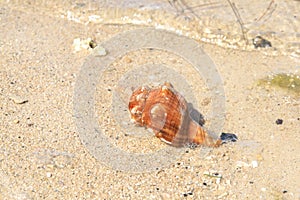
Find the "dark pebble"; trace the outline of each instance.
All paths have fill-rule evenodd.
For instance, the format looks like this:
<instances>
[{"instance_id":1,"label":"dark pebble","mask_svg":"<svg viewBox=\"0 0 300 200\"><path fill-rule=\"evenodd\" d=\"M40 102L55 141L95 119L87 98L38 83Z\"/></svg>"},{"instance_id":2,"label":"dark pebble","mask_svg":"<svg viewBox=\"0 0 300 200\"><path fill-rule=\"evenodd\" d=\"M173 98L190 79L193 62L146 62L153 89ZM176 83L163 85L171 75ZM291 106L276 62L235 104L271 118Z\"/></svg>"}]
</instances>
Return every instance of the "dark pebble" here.
<instances>
[{"instance_id":1,"label":"dark pebble","mask_svg":"<svg viewBox=\"0 0 300 200\"><path fill-rule=\"evenodd\" d=\"M231 133L222 133L220 137L220 138L222 141L222 143L232 142L236 142L238 139L236 135Z\"/></svg>"},{"instance_id":2,"label":"dark pebble","mask_svg":"<svg viewBox=\"0 0 300 200\"><path fill-rule=\"evenodd\" d=\"M260 36L257 36L253 39L252 39L254 47L256 48L260 47L261 48L272 47L271 42L265 39Z\"/></svg>"},{"instance_id":3,"label":"dark pebble","mask_svg":"<svg viewBox=\"0 0 300 200\"><path fill-rule=\"evenodd\" d=\"M277 125L279 125L283 124L283 120L281 119L277 119L276 122Z\"/></svg>"},{"instance_id":4,"label":"dark pebble","mask_svg":"<svg viewBox=\"0 0 300 200\"><path fill-rule=\"evenodd\" d=\"M189 193L184 193L183 196L186 197L189 195L193 195L193 192L187 192Z\"/></svg>"},{"instance_id":5,"label":"dark pebble","mask_svg":"<svg viewBox=\"0 0 300 200\"><path fill-rule=\"evenodd\" d=\"M93 49L97 46L97 43L93 40L92 39L89 43L89 47Z\"/></svg>"}]
</instances>

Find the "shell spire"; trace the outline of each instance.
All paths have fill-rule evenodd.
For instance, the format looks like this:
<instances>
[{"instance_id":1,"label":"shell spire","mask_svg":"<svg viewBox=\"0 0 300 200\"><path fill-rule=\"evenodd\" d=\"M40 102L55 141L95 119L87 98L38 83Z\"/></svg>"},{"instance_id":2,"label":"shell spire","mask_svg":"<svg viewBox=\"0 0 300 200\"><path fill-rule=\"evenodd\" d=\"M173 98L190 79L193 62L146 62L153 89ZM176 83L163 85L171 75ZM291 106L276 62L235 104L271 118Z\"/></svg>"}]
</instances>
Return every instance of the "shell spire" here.
<instances>
[{"instance_id":1,"label":"shell spire","mask_svg":"<svg viewBox=\"0 0 300 200\"><path fill-rule=\"evenodd\" d=\"M222 144L222 140L220 139L214 139L204 128L194 121L192 120L190 123L190 128L189 133L194 135L188 136L192 139L191 142L192 143L205 146L216 147L220 146Z\"/></svg>"}]
</instances>

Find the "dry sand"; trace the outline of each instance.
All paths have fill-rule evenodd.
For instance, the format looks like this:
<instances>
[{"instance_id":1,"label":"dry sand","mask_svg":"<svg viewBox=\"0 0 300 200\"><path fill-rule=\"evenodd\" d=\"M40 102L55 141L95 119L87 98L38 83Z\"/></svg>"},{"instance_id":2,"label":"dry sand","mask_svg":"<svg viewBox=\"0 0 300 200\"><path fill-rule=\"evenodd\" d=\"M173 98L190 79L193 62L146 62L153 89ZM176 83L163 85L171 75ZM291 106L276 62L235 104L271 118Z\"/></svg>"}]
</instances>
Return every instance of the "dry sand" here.
<instances>
[{"instance_id":1,"label":"dry sand","mask_svg":"<svg viewBox=\"0 0 300 200\"><path fill-rule=\"evenodd\" d=\"M127 30L136 29L134 25L125 25L83 24L37 9L33 9L1 3L0 20L1 24L0 106L0 199L185 199L300 199L300 137L300 102L298 96L272 87L266 88L256 86L258 80L272 74L281 72L294 73L299 70L300 62L287 56L266 56L260 51L245 51L222 48L212 44L198 43L214 62L224 83L226 114L223 131L236 133L239 138L238 143L226 144L216 149L189 149L173 163L163 169L140 173L116 170L95 158L81 141L73 110L75 83L82 67L90 53L87 49L75 53L73 43L75 38L85 39L92 36L99 43ZM116 88L118 74L123 72L119 66L140 64L155 58L160 58L165 64L184 65L184 61L177 61L169 55L159 57L160 52L152 53L143 52L136 55L127 55L113 64L116 76L108 70L106 75L112 74L112 81L98 86L98 99L107 101L98 101L96 107L100 109L100 122L113 143L134 152L147 151L148 145L144 145L144 139L131 141L122 135L110 130L112 126L109 120L101 119L102 113L110 112L111 93L101 93L101 87L112 90ZM204 115L210 108L200 96L200 100ZM153 137L153 144L162 148L166 146ZM278 126L275 122L278 118L283 119L283 124ZM194 79L192 75L186 79ZM119 139L115 141L116 133Z\"/></svg>"}]
</instances>

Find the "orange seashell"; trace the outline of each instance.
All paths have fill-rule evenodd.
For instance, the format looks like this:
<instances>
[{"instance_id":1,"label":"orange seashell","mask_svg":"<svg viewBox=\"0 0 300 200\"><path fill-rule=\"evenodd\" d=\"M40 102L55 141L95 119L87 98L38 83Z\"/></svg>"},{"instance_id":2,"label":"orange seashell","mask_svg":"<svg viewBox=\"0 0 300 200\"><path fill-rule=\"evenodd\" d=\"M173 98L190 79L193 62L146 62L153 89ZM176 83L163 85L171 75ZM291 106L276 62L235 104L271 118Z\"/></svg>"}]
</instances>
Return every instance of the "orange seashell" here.
<instances>
[{"instance_id":1,"label":"orange seashell","mask_svg":"<svg viewBox=\"0 0 300 200\"><path fill-rule=\"evenodd\" d=\"M203 127L198 123L194 121L190 115L187 102L184 97L178 93L170 83L166 83L155 88L143 87L138 88L133 92L129 102L129 109L132 121L139 125L152 129L157 137L163 141L173 146L180 147L189 144L206 145L204 146L219 147L223 140L215 139L205 131Z\"/></svg>"}]
</instances>

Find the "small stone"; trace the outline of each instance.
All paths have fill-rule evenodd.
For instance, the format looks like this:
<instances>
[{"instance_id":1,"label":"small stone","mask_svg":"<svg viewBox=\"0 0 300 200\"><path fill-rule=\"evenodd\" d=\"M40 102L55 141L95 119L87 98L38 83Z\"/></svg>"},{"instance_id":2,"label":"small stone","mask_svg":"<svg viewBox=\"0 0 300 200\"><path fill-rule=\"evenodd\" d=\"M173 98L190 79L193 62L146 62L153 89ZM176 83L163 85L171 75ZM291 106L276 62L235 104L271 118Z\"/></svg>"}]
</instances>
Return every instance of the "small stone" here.
<instances>
[{"instance_id":1,"label":"small stone","mask_svg":"<svg viewBox=\"0 0 300 200\"><path fill-rule=\"evenodd\" d=\"M193 192L188 192L187 194L191 196L193 195Z\"/></svg>"},{"instance_id":2,"label":"small stone","mask_svg":"<svg viewBox=\"0 0 300 200\"><path fill-rule=\"evenodd\" d=\"M253 44L255 48L259 48L257 47L263 48L272 47L272 46L271 42L267 40L260 36L257 36L253 39L252 40Z\"/></svg>"},{"instance_id":3,"label":"small stone","mask_svg":"<svg viewBox=\"0 0 300 200\"><path fill-rule=\"evenodd\" d=\"M222 141L222 143L232 142L236 142L238 139L236 135L231 133L222 133L220 137Z\"/></svg>"},{"instance_id":4,"label":"small stone","mask_svg":"<svg viewBox=\"0 0 300 200\"><path fill-rule=\"evenodd\" d=\"M27 124L30 128L31 127L35 124L32 122L27 122Z\"/></svg>"},{"instance_id":5,"label":"small stone","mask_svg":"<svg viewBox=\"0 0 300 200\"><path fill-rule=\"evenodd\" d=\"M263 160L263 156L261 154L257 154L256 157L258 161L262 161Z\"/></svg>"},{"instance_id":6,"label":"small stone","mask_svg":"<svg viewBox=\"0 0 300 200\"><path fill-rule=\"evenodd\" d=\"M52 175L50 172L47 172L46 175L49 179Z\"/></svg>"},{"instance_id":7,"label":"small stone","mask_svg":"<svg viewBox=\"0 0 300 200\"><path fill-rule=\"evenodd\" d=\"M25 98L17 95L11 95L10 97L11 101L12 99L14 103L19 104L23 104L29 101Z\"/></svg>"},{"instance_id":8,"label":"small stone","mask_svg":"<svg viewBox=\"0 0 300 200\"><path fill-rule=\"evenodd\" d=\"M283 120L281 119L277 119L276 122L277 125L279 125L283 124Z\"/></svg>"},{"instance_id":9,"label":"small stone","mask_svg":"<svg viewBox=\"0 0 300 200\"><path fill-rule=\"evenodd\" d=\"M203 175L209 175L211 174L207 171L205 171L204 170Z\"/></svg>"},{"instance_id":10,"label":"small stone","mask_svg":"<svg viewBox=\"0 0 300 200\"><path fill-rule=\"evenodd\" d=\"M231 181L229 180L227 180L225 181L227 185L231 185Z\"/></svg>"},{"instance_id":11,"label":"small stone","mask_svg":"<svg viewBox=\"0 0 300 200\"><path fill-rule=\"evenodd\" d=\"M267 189L265 188L261 188L261 191L265 192Z\"/></svg>"},{"instance_id":12,"label":"small stone","mask_svg":"<svg viewBox=\"0 0 300 200\"><path fill-rule=\"evenodd\" d=\"M18 124L20 121L17 119L13 121L15 124Z\"/></svg>"},{"instance_id":13,"label":"small stone","mask_svg":"<svg viewBox=\"0 0 300 200\"><path fill-rule=\"evenodd\" d=\"M249 167L249 164L245 162L241 161L237 161L236 166L237 167Z\"/></svg>"},{"instance_id":14,"label":"small stone","mask_svg":"<svg viewBox=\"0 0 300 200\"><path fill-rule=\"evenodd\" d=\"M132 63L132 59L128 57L125 57L125 62L128 63Z\"/></svg>"},{"instance_id":15,"label":"small stone","mask_svg":"<svg viewBox=\"0 0 300 200\"><path fill-rule=\"evenodd\" d=\"M89 47L93 49L97 46L97 43L93 40L92 39L89 43Z\"/></svg>"},{"instance_id":16,"label":"small stone","mask_svg":"<svg viewBox=\"0 0 300 200\"><path fill-rule=\"evenodd\" d=\"M73 44L74 50L75 53L81 51L82 49L86 49L86 50L92 47L90 47L90 43L92 40L91 38L83 39L83 40L79 38L77 38L73 40Z\"/></svg>"},{"instance_id":17,"label":"small stone","mask_svg":"<svg viewBox=\"0 0 300 200\"><path fill-rule=\"evenodd\" d=\"M258 166L258 162L254 160L254 161L251 162L253 168L257 168Z\"/></svg>"},{"instance_id":18,"label":"small stone","mask_svg":"<svg viewBox=\"0 0 300 200\"><path fill-rule=\"evenodd\" d=\"M105 49L106 48L104 48L100 46L96 46L93 50L94 55L97 56L105 56L107 53Z\"/></svg>"}]
</instances>

